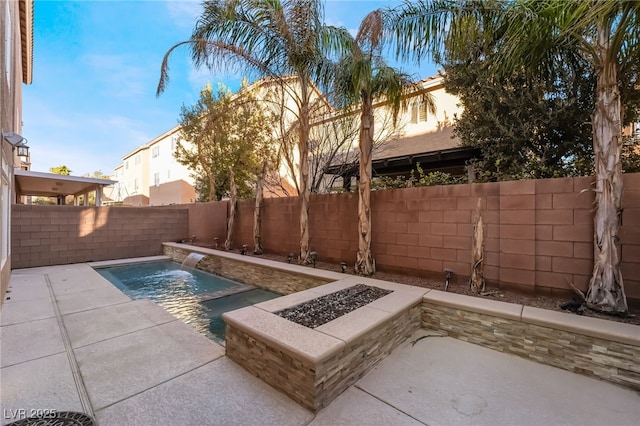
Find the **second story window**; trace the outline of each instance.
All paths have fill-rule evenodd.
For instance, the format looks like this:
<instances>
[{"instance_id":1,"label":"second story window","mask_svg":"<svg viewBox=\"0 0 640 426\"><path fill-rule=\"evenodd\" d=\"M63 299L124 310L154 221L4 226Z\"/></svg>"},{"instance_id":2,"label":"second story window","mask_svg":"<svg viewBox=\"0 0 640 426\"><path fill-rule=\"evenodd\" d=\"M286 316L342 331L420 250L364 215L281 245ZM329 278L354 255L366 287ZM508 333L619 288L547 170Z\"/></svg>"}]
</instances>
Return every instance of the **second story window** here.
<instances>
[{"instance_id":1,"label":"second story window","mask_svg":"<svg viewBox=\"0 0 640 426\"><path fill-rule=\"evenodd\" d=\"M157 146L152 149L152 158L157 158L159 155L159 146Z\"/></svg>"},{"instance_id":2,"label":"second story window","mask_svg":"<svg viewBox=\"0 0 640 426\"><path fill-rule=\"evenodd\" d=\"M416 124L420 122L424 122L427 121L427 103L423 101L417 101L412 104L411 111L411 123Z\"/></svg>"},{"instance_id":3,"label":"second story window","mask_svg":"<svg viewBox=\"0 0 640 426\"><path fill-rule=\"evenodd\" d=\"M159 186L160 182L160 173L155 173L154 176L154 184L155 186Z\"/></svg>"},{"instance_id":4,"label":"second story window","mask_svg":"<svg viewBox=\"0 0 640 426\"><path fill-rule=\"evenodd\" d=\"M135 156L134 161L135 165L139 165L141 161L140 154L139 154Z\"/></svg>"}]
</instances>

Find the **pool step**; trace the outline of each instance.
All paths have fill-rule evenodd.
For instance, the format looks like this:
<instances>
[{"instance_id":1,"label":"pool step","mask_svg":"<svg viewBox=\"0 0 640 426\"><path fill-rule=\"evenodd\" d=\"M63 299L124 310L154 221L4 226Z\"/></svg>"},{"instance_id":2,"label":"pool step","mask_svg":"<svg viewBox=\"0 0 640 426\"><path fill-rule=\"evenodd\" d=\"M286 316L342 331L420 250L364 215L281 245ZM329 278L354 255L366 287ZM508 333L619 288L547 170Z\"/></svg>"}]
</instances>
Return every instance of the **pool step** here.
<instances>
[{"instance_id":1,"label":"pool step","mask_svg":"<svg viewBox=\"0 0 640 426\"><path fill-rule=\"evenodd\" d=\"M235 294L241 293L258 288L260 288L256 286L248 285L242 284L244 285L233 286L233 287L221 290L205 293L198 296L198 302L201 303L208 301Z\"/></svg>"}]
</instances>

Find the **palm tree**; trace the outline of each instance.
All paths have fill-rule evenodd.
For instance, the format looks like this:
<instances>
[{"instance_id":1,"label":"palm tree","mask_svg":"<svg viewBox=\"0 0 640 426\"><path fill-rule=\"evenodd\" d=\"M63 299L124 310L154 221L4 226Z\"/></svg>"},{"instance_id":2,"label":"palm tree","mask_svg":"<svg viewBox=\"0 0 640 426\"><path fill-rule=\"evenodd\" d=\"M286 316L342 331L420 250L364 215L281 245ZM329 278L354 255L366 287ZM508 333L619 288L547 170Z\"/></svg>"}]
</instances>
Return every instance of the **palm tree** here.
<instances>
[{"instance_id":1,"label":"palm tree","mask_svg":"<svg viewBox=\"0 0 640 426\"><path fill-rule=\"evenodd\" d=\"M358 190L359 194L358 213L359 220L358 231L359 244L355 268L356 273L363 275L371 275L375 273L375 263L371 251L371 205L370 198L372 174L372 154L375 131L374 101L381 98L392 113L394 126L408 90L414 87L409 76L387 65L381 55L382 43L381 44L382 27L370 27L368 21L364 21L353 44L352 52L341 59L337 66L335 85L336 94L340 102L346 104L347 108L359 107L360 113L359 140L359 175ZM425 96L431 111L436 111L431 97Z\"/></svg>"},{"instance_id":2,"label":"palm tree","mask_svg":"<svg viewBox=\"0 0 640 426\"><path fill-rule=\"evenodd\" d=\"M162 92L168 82L168 57L177 47L187 44L191 46L193 62L198 66L206 66L210 69L224 68L238 70L250 74L274 79L295 103L300 175L300 262L309 263L309 166L308 162L309 146L310 112L314 84L322 88L328 79L330 64L328 57L333 54L341 55L344 50L349 48L350 37L346 29L328 26L323 23L324 10L320 0L210 0L202 2L204 9L189 40L175 45L166 53L162 65L158 93Z\"/></svg>"},{"instance_id":3,"label":"palm tree","mask_svg":"<svg viewBox=\"0 0 640 426\"><path fill-rule=\"evenodd\" d=\"M621 213L622 179L621 162L623 109L619 87L625 87L640 60L640 2L608 0L583 1L579 0L522 0L505 3L494 1L419 1L405 3L397 9L378 12L395 44L398 56L419 58L441 53L446 39L448 48L455 48L456 41L462 43L468 35L464 30L470 20L475 20L487 32L499 38L497 44L501 60L496 63L496 71L508 72L515 69L526 69L553 80L555 71L578 61L591 67L596 75L595 104L592 121L596 177L595 187L594 240L594 267L586 297L587 306L595 310L617 314L626 314L628 310L620 266L619 230Z\"/></svg>"}]
</instances>

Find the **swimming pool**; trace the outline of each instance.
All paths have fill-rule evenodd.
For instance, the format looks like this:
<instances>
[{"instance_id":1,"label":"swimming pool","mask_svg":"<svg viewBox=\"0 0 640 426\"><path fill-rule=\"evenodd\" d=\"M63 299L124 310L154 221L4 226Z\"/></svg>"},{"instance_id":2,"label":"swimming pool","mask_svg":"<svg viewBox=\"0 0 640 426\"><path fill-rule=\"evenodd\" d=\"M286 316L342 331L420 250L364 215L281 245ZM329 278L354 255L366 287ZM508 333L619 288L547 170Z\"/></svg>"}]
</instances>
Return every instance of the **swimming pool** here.
<instances>
[{"instance_id":1,"label":"swimming pool","mask_svg":"<svg viewBox=\"0 0 640 426\"><path fill-rule=\"evenodd\" d=\"M147 298L157 303L180 320L192 326L199 332L219 343L224 342L224 324L221 318L222 313L278 297L277 293L249 286L195 269L183 271L180 264L169 260L165 261L96 268L96 271L133 299Z\"/></svg>"}]
</instances>

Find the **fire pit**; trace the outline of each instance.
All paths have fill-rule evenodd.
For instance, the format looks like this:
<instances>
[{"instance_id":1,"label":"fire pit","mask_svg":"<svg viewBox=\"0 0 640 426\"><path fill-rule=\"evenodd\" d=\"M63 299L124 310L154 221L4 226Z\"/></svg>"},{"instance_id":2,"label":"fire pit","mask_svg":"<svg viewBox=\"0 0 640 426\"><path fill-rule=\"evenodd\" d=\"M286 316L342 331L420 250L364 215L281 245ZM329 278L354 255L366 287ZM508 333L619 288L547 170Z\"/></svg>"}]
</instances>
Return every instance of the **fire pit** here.
<instances>
[{"instance_id":1,"label":"fire pit","mask_svg":"<svg viewBox=\"0 0 640 426\"><path fill-rule=\"evenodd\" d=\"M420 327L420 305L425 289L352 276L335 282L227 313L223 315L226 326L226 355L256 376L285 393L302 405L314 411L326 406L349 386L355 382Z\"/></svg>"}]
</instances>

